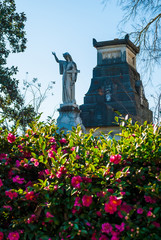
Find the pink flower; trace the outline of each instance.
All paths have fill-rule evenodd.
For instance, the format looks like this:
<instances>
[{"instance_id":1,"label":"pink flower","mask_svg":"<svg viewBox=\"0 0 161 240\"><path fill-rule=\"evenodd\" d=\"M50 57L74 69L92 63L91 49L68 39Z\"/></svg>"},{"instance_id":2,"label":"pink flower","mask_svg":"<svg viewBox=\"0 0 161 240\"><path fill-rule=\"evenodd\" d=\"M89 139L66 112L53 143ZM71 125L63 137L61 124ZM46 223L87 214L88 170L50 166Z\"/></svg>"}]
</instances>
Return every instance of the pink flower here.
<instances>
[{"instance_id":1,"label":"pink flower","mask_svg":"<svg viewBox=\"0 0 161 240\"><path fill-rule=\"evenodd\" d=\"M128 213L132 210L132 208L129 204L128 206L126 202L123 202L120 208L120 210L125 212Z\"/></svg>"},{"instance_id":2,"label":"pink flower","mask_svg":"<svg viewBox=\"0 0 161 240\"><path fill-rule=\"evenodd\" d=\"M112 228L111 224L107 223L103 223L105 224L102 224L102 229L100 230L104 233L107 233L108 234L112 232Z\"/></svg>"},{"instance_id":3,"label":"pink flower","mask_svg":"<svg viewBox=\"0 0 161 240\"><path fill-rule=\"evenodd\" d=\"M18 145L18 147L21 151L23 149L22 145Z\"/></svg>"},{"instance_id":4,"label":"pink flower","mask_svg":"<svg viewBox=\"0 0 161 240\"><path fill-rule=\"evenodd\" d=\"M95 193L97 194L97 197L104 197L106 194L107 193L102 191L100 192Z\"/></svg>"},{"instance_id":5,"label":"pink flower","mask_svg":"<svg viewBox=\"0 0 161 240\"><path fill-rule=\"evenodd\" d=\"M19 195L18 194L17 192L14 192L11 190L7 191L5 191L5 195L9 197L11 199L15 198Z\"/></svg>"},{"instance_id":6,"label":"pink flower","mask_svg":"<svg viewBox=\"0 0 161 240\"><path fill-rule=\"evenodd\" d=\"M92 235L92 236L91 240L97 240L95 236L96 236L96 232L95 231Z\"/></svg>"},{"instance_id":7,"label":"pink flower","mask_svg":"<svg viewBox=\"0 0 161 240\"><path fill-rule=\"evenodd\" d=\"M0 180L0 187L4 186L3 185L3 183L1 179Z\"/></svg>"},{"instance_id":8,"label":"pink flower","mask_svg":"<svg viewBox=\"0 0 161 240\"><path fill-rule=\"evenodd\" d=\"M80 157L79 155L76 155L76 158L77 160L81 158Z\"/></svg>"},{"instance_id":9,"label":"pink flower","mask_svg":"<svg viewBox=\"0 0 161 240\"><path fill-rule=\"evenodd\" d=\"M117 164L121 161L121 155L119 154L117 155L112 155L110 158L110 162L114 162L112 163Z\"/></svg>"},{"instance_id":10,"label":"pink flower","mask_svg":"<svg viewBox=\"0 0 161 240\"><path fill-rule=\"evenodd\" d=\"M18 232L10 232L8 236L9 240L19 240L20 237Z\"/></svg>"},{"instance_id":11,"label":"pink flower","mask_svg":"<svg viewBox=\"0 0 161 240\"><path fill-rule=\"evenodd\" d=\"M3 153L1 153L0 156L0 160L7 160L8 155Z\"/></svg>"},{"instance_id":12,"label":"pink flower","mask_svg":"<svg viewBox=\"0 0 161 240\"><path fill-rule=\"evenodd\" d=\"M152 223L155 227L160 228L160 223L156 222L152 222Z\"/></svg>"},{"instance_id":13,"label":"pink flower","mask_svg":"<svg viewBox=\"0 0 161 240\"><path fill-rule=\"evenodd\" d=\"M63 144L67 143L66 139L64 138L63 138L59 141L62 145Z\"/></svg>"},{"instance_id":14,"label":"pink flower","mask_svg":"<svg viewBox=\"0 0 161 240\"><path fill-rule=\"evenodd\" d=\"M148 211L147 216L149 217L153 215L151 211Z\"/></svg>"},{"instance_id":15,"label":"pink flower","mask_svg":"<svg viewBox=\"0 0 161 240\"><path fill-rule=\"evenodd\" d=\"M103 214L99 211L96 212L96 213L98 217L101 217L102 215Z\"/></svg>"},{"instance_id":16,"label":"pink flower","mask_svg":"<svg viewBox=\"0 0 161 240\"><path fill-rule=\"evenodd\" d=\"M60 177L67 172L65 167L63 166L62 167L61 166L59 170L56 174L56 177L58 178L62 178Z\"/></svg>"},{"instance_id":17,"label":"pink flower","mask_svg":"<svg viewBox=\"0 0 161 240\"><path fill-rule=\"evenodd\" d=\"M80 189L80 183L82 182L82 178L79 176L74 176L76 177L72 177L71 184L73 187Z\"/></svg>"},{"instance_id":18,"label":"pink flower","mask_svg":"<svg viewBox=\"0 0 161 240\"><path fill-rule=\"evenodd\" d=\"M91 183L92 181L92 179L87 177L82 177L83 182L87 183Z\"/></svg>"},{"instance_id":19,"label":"pink flower","mask_svg":"<svg viewBox=\"0 0 161 240\"><path fill-rule=\"evenodd\" d=\"M8 205L4 205L3 208L8 209L11 211L12 211L12 207Z\"/></svg>"},{"instance_id":20,"label":"pink flower","mask_svg":"<svg viewBox=\"0 0 161 240\"><path fill-rule=\"evenodd\" d=\"M88 222L86 222L86 225L90 227L92 225Z\"/></svg>"},{"instance_id":21,"label":"pink flower","mask_svg":"<svg viewBox=\"0 0 161 240\"><path fill-rule=\"evenodd\" d=\"M148 196L145 195L144 197L146 202L152 203L156 203L156 200L151 198L152 197Z\"/></svg>"},{"instance_id":22,"label":"pink flower","mask_svg":"<svg viewBox=\"0 0 161 240\"><path fill-rule=\"evenodd\" d=\"M13 182L21 184L23 184L25 179L24 178L20 178L17 174L14 178L13 176L13 180L12 178Z\"/></svg>"},{"instance_id":23,"label":"pink flower","mask_svg":"<svg viewBox=\"0 0 161 240\"><path fill-rule=\"evenodd\" d=\"M14 142L16 138L13 134L9 133L7 139L9 143L13 143Z\"/></svg>"},{"instance_id":24,"label":"pink flower","mask_svg":"<svg viewBox=\"0 0 161 240\"><path fill-rule=\"evenodd\" d=\"M80 197L76 197L75 200L74 206L77 206L82 207L81 203L80 202L81 198L80 200Z\"/></svg>"},{"instance_id":25,"label":"pink flower","mask_svg":"<svg viewBox=\"0 0 161 240\"><path fill-rule=\"evenodd\" d=\"M51 218L55 216L50 213L50 212L46 212L46 218Z\"/></svg>"},{"instance_id":26,"label":"pink flower","mask_svg":"<svg viewBox=\"0 0 161 240\"><path fill-rule=\"evenodd\" d=\"M109 191L112 195L114 192L114 190L112 189L108 189L108 193Z\"/></svg>"},{"instance_id":27,"label":"pink flower","mask_svg":"<svg viewBox=\"0 0 161 240\"><path fill-rule=\"evenodd\" d=\"M49 142L54 143L56 143L56 141L54 137L51 137L49 141Z\"/></svg>"},{"instance_id":28,"label":"pink flower","mask_svg":"<svg viewBox=\"0 0 161 240\"><path fill-rule=\"evenodd\" d=\"M52 150L49 150L48 153L48 157L50 158L54 158L54 155Z\"/></svg>"},{"instance_id":29,"label":"pink flower","mask_svg":"<svg viewBox=\"0 0 161 240\"><path fill-rule=\"evenodd\" d=\"M75 149L75 147L73 147L69 150L74 151Z\"/></svg>"},{"instance_id":30,"label":"pink flower","mask_svg":"<svg viewBox=\"0 0 161 240\"><path fill-rule=\"evenodd\" d=\"M112 240L119 240L118 236L117 235L113 235L111 239Z\"/></svg>"},{"instance_id":31,"label":"pink flower","mask_svg":"<svg viewBox=\"0 0 161 240\"><path fill-rule=\"evenodd\" d=\"M55 185L54 188L55 192L58 188L58 185Z\"/></svg>"},{"instance_id":32,"label":"pink flower","mask_svg":"<svg viewBox=\"0 0 161 240\"><path fill-rule=\"evenodd\" d=\"M0 240L2 240L4 236L3 232L0 232Z\"/></svg>"},{"instance_id":33,"label":"pink flower","mask_svg":"<svg viewBox=\"0 0 161 240\"><path fill-rule=\"evenodd\" d=\"M44 170L45 174L49 175L50 174L50 170L48 169L46 169Z\"/></svg>"},{"instance_id":34,"label":"pink flower","mask_svg":"<svg viewBox=\"0 0 161 240\"><path fill-rule=\"evenodd\" d=\"M105 203L105 211L108 213L112 214L117 211L117 206L115 205L111 205L110 203L106 204L108 203Z\"/></svg>"},{"instance_id":35,"label":"pink flower","mask_svg":"<svg viewBox=\"0 0 161 240\"><path fill-rule=\"evenodd\" d=\"M89 207L92 203L92 197L87 195L84 195L82 199L83 206Z\"/></svg>"},{"instance_id":36,"label":"pink flower","mask_svg":"<svg viewBox=\"0 0 161 240\"><path fill-rule=\"evenodd\" d=\"M32 214L30 218L27 219L27 223L29 224L34 222L36 219L36 215L34 214Z\"/></svg>"},{"instance_id":37,"label":"pink flower","mask_svg":"<svg viewBox=\"0 0 161 240\"><path fill-rule=\"evenodd\" d=\"M121 223L121 225L119 225L115 224L115 226L120 232L124 231L125 227L124 229L125 223Z\"/></svg>"},{"instance_id":38,"label":"pink flower","mask_svg":"<svg viewBox=\"0 0 161 240\"><path fill-rule=\"evenodd\" d=\"M40 166L39 165L38 159L36 162L35 160L34 166L36 167Z\"/></svg>"},{"instance_id":39,"label":"pink flower","mask_svg":"<svg viewBox=\"0 0 161 240\"><path fill-rule=\"evenodd\" d=\"M121 211L118 211L117 213L120 218L123 218L123 214L122 216Z\"/></svg>"},{"instance_id":40,"label":"pink flower","mask_svg":"<svg viewBox=\"0 0 161 240\"><path fill-rule=\"evenodd\" d=\"M117 206L121 205L122 200L117 198L116 196L110 196L109 201L109 203L113 206Z\"/></svg>"},{"instance_id":41,"label":"pink flower","mask_svg":"<svg viewBox=\"0 0 161 240\"><path fill-rule=\"evenodd\" d=\"M143 209L142 208L138 208L137 211L138 214L142 214L143 213Z\"/></svg>"},{"instance_id":42,"label":"pink flower","mask_svg":"<svg viewBox=\"0 0 161 240\"><path fill-rule=\"evenodd\" d=\"M108 238L104 235L100 235L102 236L98 239L101 240L108 240Z\"/></svg>"},{"instance_id":43,"label":"pink flower","mask_svg":"<svg viewBox=\"0 0 161 240\"><path fill-rule=\"evenodd\" d=\"M17 168L21 166L20 161L18 160L16 160L16 166Z\"/></svg>"},{"instance_id":44,"label":"pink flower","mask_svg":"<svg viewBox=\"0 0 161 240\"><path fill-rule=\"evenodd\" d=\"M31 192L28 192L25 196L27 200L34 200L35 196L33 191L29 191Z\"/></svg>"}]
</instances>

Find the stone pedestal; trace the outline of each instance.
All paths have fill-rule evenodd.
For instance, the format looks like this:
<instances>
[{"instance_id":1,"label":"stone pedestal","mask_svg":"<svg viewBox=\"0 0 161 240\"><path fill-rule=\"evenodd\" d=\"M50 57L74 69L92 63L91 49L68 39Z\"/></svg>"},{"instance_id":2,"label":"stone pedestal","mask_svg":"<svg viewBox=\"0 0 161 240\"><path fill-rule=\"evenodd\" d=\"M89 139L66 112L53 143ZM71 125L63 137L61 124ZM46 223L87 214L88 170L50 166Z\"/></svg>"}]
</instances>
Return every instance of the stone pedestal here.
<instances>
[{"instance_id":1,"label":"stone pedestal","mask_svg":"<svg viewBox=\"0 0 161 240\"><path fill-rule=\"evenodd\" d=\"M73 103L69 104L61 104L59 110L58 108L59 114L59 116L57 120L57 126L58 126L60 131L62 130L66 132L72 130L72 127L76 127L75 128L79 125L80 125L83 132L85 132L85 128L80 117L80 112L79 108L77 104L72 104Z\"/></svg>"}]
</instances>

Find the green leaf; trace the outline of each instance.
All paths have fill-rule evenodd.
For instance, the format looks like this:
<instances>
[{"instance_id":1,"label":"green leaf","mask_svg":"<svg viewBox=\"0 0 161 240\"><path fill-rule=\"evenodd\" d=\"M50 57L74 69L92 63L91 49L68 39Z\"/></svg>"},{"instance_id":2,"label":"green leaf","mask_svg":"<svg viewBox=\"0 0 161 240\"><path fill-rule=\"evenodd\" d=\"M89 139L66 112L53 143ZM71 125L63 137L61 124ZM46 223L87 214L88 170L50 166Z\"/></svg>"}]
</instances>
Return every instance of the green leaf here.
<instances>
[{"instance_id":1,"label":"green leaf","mask_svg":"<svg viewBox=\"0 0 161 240\"><path fill-rule=\"evenodd\" d=\"M120 171L118 171L115 176L118 180L122 175L122 172Z\"/></svg>"}]
</instances>

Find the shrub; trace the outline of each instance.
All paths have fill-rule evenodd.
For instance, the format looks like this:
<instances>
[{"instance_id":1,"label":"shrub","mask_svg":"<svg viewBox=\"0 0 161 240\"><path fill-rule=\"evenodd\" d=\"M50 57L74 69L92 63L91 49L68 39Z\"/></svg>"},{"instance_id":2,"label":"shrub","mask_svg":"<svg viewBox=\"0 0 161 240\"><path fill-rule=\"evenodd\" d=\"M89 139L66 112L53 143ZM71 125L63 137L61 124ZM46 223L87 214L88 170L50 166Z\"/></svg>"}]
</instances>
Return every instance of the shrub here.
<instances>
[{"instance_id":1,"label":"shrub","mask_svg":"<svg viewBox=\"0 0 161 240\"><path fill-rule=\"evenodd\" d=\"M145 123L141 127L136 123L132 126L129 120L123 122L122 130L119 141L114 140L109 140L107 136L93 137L92 131L88 134L82 134L79 127L68 134L58 133L55 125L35 122L23 137L16 134L16 129L12 132L7 132L7 130L0 129L1 134L0 139L0 194L1 198L0 207L0 239L19 240L17 239L30 240L51 240L66 239L83 240L87 239L98 240L102 240L109 239L114 240L121 239L125 240L132 239L160 239L161 235L161 157L161 128Z\"/></svg>"}]
</instances>

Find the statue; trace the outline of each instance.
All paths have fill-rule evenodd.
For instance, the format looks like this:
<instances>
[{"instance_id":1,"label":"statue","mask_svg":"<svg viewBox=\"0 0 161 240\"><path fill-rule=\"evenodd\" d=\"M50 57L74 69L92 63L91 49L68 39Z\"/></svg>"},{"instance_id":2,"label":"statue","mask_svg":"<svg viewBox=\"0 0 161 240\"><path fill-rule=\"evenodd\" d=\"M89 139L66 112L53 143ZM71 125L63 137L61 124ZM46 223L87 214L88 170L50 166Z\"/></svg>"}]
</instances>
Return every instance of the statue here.
<instances>
[{"instance_id":1,"label":"statue","mask_svg":"<svg viewBox=\"0 0 161 240\"><path fill-rule=\"evenodd\" d=\"M63 56L66 61L58 59L55 52L52 52L53 56L54 55L56 62L60 63L59 64L59 70L61 75L64 75L62 76L63 88L62 99L64 104L70 104L68 103L76 104L75 95L75 83L77 79L77 73L81 72L77 69L77 65L76 64L72 59L71 55L67 52L63 54Z\"/></svg>"}]
</instances>

